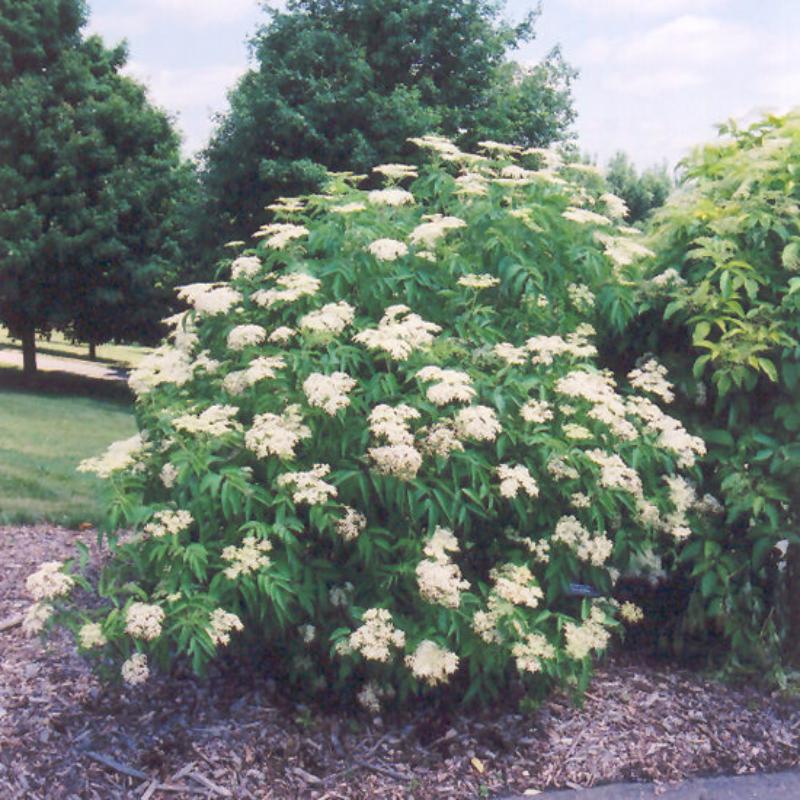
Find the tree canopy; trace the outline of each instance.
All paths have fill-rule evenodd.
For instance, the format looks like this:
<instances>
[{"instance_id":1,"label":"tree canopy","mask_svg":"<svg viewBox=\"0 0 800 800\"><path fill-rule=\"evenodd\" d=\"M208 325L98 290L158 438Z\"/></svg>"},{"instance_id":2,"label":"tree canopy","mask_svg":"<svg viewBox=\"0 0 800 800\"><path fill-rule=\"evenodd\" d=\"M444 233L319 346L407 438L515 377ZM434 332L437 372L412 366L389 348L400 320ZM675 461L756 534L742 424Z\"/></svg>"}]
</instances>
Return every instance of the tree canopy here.
<instances>
[{"instance_id":1,"label":"tree canopy","mask_svg":"<svg viewBox=\"0 0 800 800\"><path fill-rule=\"evenodd\" d=\"M644 221L656 209L663 206L673 187L673 182L668 174L665 166L648 168L638 174L635 166L624 152L619 151L609 162L606 177L612 191L624 200L628 208L628 222L633 223Z\"/></svg>"},{"instance_id":2,"label":"tree canopy","mask_svg":"<svg viewBox=\"0 0 800 800\"><path fill-rule=\"evenodd\" d=\"M0 0L0 301L0 321L23 342L26 371L35 371L34 335L56 329L96 345L109 340L152 339L173 283L170 264L177 258L177 211L181 194L191 186L192 174L179 158L179 141L166 114L149 104L144 87L119 72L127 57L124 44L109 50L98 36L83 37L81 30L86 18L85 4L79 0Z\"/></svg>"},{"instance_id":3,"label":"tree canopy","mask_svg":"<svg viewBox=\"0 0 800 800\"><path fill-rule=\"evenodd\" d=\"M256 63L230 94L230 110L221 119L205 155L204 182L210 205L207 218L219 220L209 239L249 237L261 221L264 207L277 197L317 189L326 169L364 171L377 162L415 159L406 139L436 131L455 138L463 147L491 138L526 146L545 145L565 137L574 117L570 86L575 74L555 48L540 65L524 68L508 60L507 52L533 37L537 9L518 24L509 24L500 17L503 3L488 0L290 0L285 11L270 10L270 19L250 42Z\"/></svg>"}]
</instances>

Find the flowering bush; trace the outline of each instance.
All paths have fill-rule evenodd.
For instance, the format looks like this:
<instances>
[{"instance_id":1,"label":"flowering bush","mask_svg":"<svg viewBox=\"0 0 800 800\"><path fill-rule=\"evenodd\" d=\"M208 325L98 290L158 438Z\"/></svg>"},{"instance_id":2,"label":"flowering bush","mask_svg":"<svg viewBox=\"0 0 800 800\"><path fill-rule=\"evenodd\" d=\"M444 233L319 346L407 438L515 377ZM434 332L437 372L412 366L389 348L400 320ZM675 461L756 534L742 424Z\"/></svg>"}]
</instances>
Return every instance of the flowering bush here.
<instances>
[{"instance_id":1,"label":"flowering bush","mask_svg":"<svg viewBox=\"0 0 800 800\"><path fill-rule=\"evenodd\" d=\"M110 479L110 530L126 527L134 532L117 540L97 588L104 601L95 611L80 610L63 599L74 581L89 587L74 567L39 598L76 629L79 646L105 663L119 663L129 684L145 681L152 665L187 655L199 671L224 648L259 648L289 678L313 689L353 687L364 706L444 684L466 699L491 697L516 675L536 688L558 683L581 687L588 679L591 657L606 648L620 609L609 598L616 575L672 551L689 534L696 508L693 486L682 474L705 448L652 400L670 401L671 389L659 364L648 360L631 373L626 389L599 366L595 338L624 325L632 311L635 260L647 252L617 219L624 211L618 198L587 188L599 182L586 166L563 164L555 153L485 142L482 155L463 153L441 138L415 140L433 156L427 169L385 164L375 169L385 188L361 190L362 176L333 174L326 194L282 200L271 207L275 220L255 233L259 243L232 260L228 279L181 289L191 310L172 318L170 338L131 375L141 434L83 465ZM622 615L636 621L639 610L627 603Z\"/></svg>"}]
</instances>

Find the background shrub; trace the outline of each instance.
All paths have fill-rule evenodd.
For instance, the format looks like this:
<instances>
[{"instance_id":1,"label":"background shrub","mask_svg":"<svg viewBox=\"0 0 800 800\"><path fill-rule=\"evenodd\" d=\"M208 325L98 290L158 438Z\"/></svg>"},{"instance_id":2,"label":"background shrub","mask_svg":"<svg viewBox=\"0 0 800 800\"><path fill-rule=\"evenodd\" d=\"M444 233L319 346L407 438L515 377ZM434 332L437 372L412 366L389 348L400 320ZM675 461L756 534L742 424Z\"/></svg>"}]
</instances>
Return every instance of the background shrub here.
<instances>
[{"instance_id":1,"label":"background shrub","mask_svg":"<svg viewBox=\"0 0 800 800\"><path fill-rule=\"evenodd\" d=\"M687 620L689 630L724 632L730 645L730 666L780 678L782 658L797 654L800 610L795 600L799 570L797 469L800 464L798 387L800 383L800 214L800 113L768 117L744 130L733 124L722 126L720 142L697 149L683 164L683 186L656 216L652 231L657 258L642 288L642 315L632 337L656 352L679 378L682 419L710 445L704 468L709 485L718 491L727 509L724 522L686 546L682 556L697 578Z\"/></svg>"}]
</instances>

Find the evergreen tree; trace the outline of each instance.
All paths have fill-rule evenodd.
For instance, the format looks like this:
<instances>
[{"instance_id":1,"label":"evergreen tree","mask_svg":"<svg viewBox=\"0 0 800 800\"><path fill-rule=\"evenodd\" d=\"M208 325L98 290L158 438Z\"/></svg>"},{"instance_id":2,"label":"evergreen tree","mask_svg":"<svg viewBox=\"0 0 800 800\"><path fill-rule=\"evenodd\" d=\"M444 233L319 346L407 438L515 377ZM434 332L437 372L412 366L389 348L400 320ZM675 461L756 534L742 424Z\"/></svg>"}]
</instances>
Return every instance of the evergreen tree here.
<instances>
[{"instance_id":1,"label":"evergreen tree","mask_svg":"<svg viewBox=\"0 0 800 800\"><path fill-rule=\"evenodd\" d=\"M94 345L109 341L147 340L158 336L158 319L163 315L175 276L179 237L177 208L182 195L192 190L193 173L180 160L178 139L166 114L150 105L143 87L119 73L127 58L124 44L108 50L98 36L84 37L81 32L87 13L82 0L0 0L0 320L23 345L25 373L35 373L35 334L58 330Z\"/></svg>"},{"instance_id":2,"label":"evergreen tree","mask_svg":"<svg viewBox=\"0 0 800 800\"><path fill-rule=\"evenodd\" d=\"M205 218L219 220L219 228L208 231L208 242L247 237L263 222L264 206L278 196L315 190L326 169L363 171L383 161L410 160L407 138L438 131L471 148L481 139L493 138L524 145L546 145L565 137L574 116L569 85L576 74L565 62L557 48L538 66L526 70L508 60L507 52L533 37L538 9L513 26L501 20L502 3L491 0L290 0L285 11L270 11L270 19L251 42L256 63L230 94L230 111L222 117L205 155L204 184L210 206Z\"/></svg>"}]
</instances>

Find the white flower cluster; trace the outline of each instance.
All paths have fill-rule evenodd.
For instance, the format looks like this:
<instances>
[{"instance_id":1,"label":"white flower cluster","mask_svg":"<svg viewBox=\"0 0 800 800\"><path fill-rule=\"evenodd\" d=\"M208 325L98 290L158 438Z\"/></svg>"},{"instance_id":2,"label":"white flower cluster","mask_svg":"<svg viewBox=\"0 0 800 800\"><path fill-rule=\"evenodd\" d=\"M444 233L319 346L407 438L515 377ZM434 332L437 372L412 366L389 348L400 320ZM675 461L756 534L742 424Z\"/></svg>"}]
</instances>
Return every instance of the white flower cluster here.
<instances>
[{"instance_id":1,"label":"white flower cluster","mask_svg":"<svg viewBox=\"0 0 800 800\"><path fill-rule=\"evenodd\" d=\"M194 367L189 354L186 349L163 345L145 356L141 360L131 372L128 379L128 385L138 398L160 385L167 383L182 386L192 379Z\"/></svg>"},{"instance_id":2,"label":"white flower cluster","mask_svg":"<svg viewBox=\"0 0 800 800\"><path fill-rule=\"evenodd\" d=\"M627 492L638 498L643 497L643 489L641 480L636 470L628 466L619 455L606 452L600 449L593 449L586 452L586 456L594 463L600 467L600 485L607 489L615 489Z\"/></svg>"},{"instance_id":3,"label":"white flower cluster","mask_svg":"<svg viewBox=\"0 0 800 800\"><path fill-rule=\"evenodd\" d=\"M616 220L623 220L628 214L628 209L624 200L611 192L607 192L600 195L599 200L605 204L608 215Z\"/></svg>"},{"instance_id":4,"label":"white flower cluster","mask_svg":"<svg viewBox=\"0 0 800 800\"><path fill-rule=\"evenodd\" d=\"M319 373L312 373L303 383L303 390L311 406L318 407L324 410L328 415L334 415L340 410L349 406L350 402L348 395L356 385L356 381L346 373L340 372L335 372L330 375L326 375Z\"/></svg>"},{"instance_id":5,"label":"white flower cluster","mask_svg":"<svg viewBox=\"0 0 800 800\"><path fill-rule=\"evenodd\" d=\"M417 581L421 596L429 603L442 605L451 608L458 608L460 601L460 593L470 588L470 583L463 579L459 567L450 560L448 551L457 552L459 548L456 538L449 529L438 527L424 549L424 553L428 556L419 563L416 569Z\"/></svg>"},{"instance_id":6,"label":"white flower cluster","mask_svg":"<svg viewBox=\"0 0 800 800\"><path fill-rule=\"evenodd\" d=\"M227 344L230 349L236 351L241 351L247 347L257 345L262 343L266 340L267 332L263 327L259 325L247 324L249 325L239 325L233 328L229 333L227 339Z\"/></svg>"},{"instance_id":7,"label":"white flower cluster","mask_svg":"<svg viewBox=\"0 0 800 800\"><path fill-rule=\"evenodd\" d=\"M580 325L573 333L567 334L566 338L557 335L532 337L527 340L526 347L532 354L532 364L551 365L555 357L567 354L577 358L590 358L598 354L595 346L588 342L588 336L595 333L590 325Z\"/></svg>"},{"instance_id":8,"label":"white flower cluster","mask_svg":"<svg viewBox=\"0 0 800 800\"><path fill-rule=\"evenodd\" d=\"M509 343L504 342L494 346L493 353L499 358L509 365L522 365L526 363L528 358L528 354L525 348L521 347L517 347Z\"/></svg>"},{"instance_id":9,"label":"white flower cluster","mask_svg":"<svg viewBox=\"0 0 800 800\"><path fill-rule=\"evenodd\" d=\"M283 344L287 342L296 335L297 331L291 327L285 326L279 326L270 333L267 340L271 343L278 343Z\"/></svg>"},{"instance_id":10,"label":"white flower cluster","mask_svg":"<svg viewBox=\"0 0 800 800\"><path fill-rule=\"evenodd\" d=\"M539 401L531 399L525 402L520 408L520 415L524 421L535 424L543 424L553 419L553 412L549 404L545 401Z\"/></svg>"},{"instance_id":11,"label":"white flower cluster","mask_svg":"<svg viewBox=\"0 0 800 800\"><path fill-rule=\"evenodd\" d=\"M74 579L63 572L64 563L57 561L49 561L41 564L38 570L27 577L26 582L26 588L28 592L35 601L51 600L69 593L74 586Z\"/></svg>"},{"instance_id":12,"label":"white flower cluster","mask_svg":"<svg viewBox=\"0 0 800 800\"><path fill-rule=\"evenodd\" d=\"M150 673L147 657L144 653L134 653L121 665L121 675L125 683L132 686L140 685L148 680Z\"/></svg>"},{"instance_id":13,"label":"white flower cluster","mask_svg":"<svg viewBox=\"0 0 800 800\"><path fill-rule=\"evenodd\" d=\"M409 238L412 244L419 245L429 248L433 248L439 240L450 231L467 226L466 222L459 218L452 216L443 216L439 214L435 214L424 217L427 221L417 226L411 233Z\"/></svg>"},{"instance_id":14,"label":"white flower cluster","mask_svg":"<svg viewBox=\"0 0 800 800\"><path fill-rule=\"evenodd\" d=\"M285 473L278 477L277 484L282 487L293 487L292 496L293 501L298 504L303 503L310 505L324 504L329 498L337 496L338 492L336 487L321 479L330 472L330 466L326 464L315 464L311 470Z\"/></svg>"},{"instance_id":15,"label":"white flower cluster","mask_svg":"<svg viewBox=\"0 0 800 800\"><path fill-rule=\"evenodd\" d=\"M528 633L523 641L515 642L511 648L511 653L515 658L517 667L520 672L536 673L542 671L542 661L555 658L556 654L555 649L544 635L536 633Z\"/></svg>"},{"instance_id":16,"label":"white flower cluster","mask_svg":"<svg viewBox=\"0 0 800 800\"><path fill-rule=\"evenodd\" d=\"M197 283L178 287L178 297L192 306L195 310L198 316L213 316L226 313L234 306L242 301L242 294L225 283Z\"/></svg>"},{"instance_id":17,"label":"white flower cluster","mask_svg":"<svg viewBox=\"0 0 800 800\"><path fill-rule=\"evenodd\" d=\"M230 643L230 631L242 631L244 626L239 617L235 614L228 612L221 608L217 608L211 614L209 620L209 624L206 630L214 645L226 645Z\"/></svg>"},{"instance_id":18,"label":"white flower cluster","mask_svg":"<svg viewBox=\"0 0 800 800\"><path fill-rule=\"evenodd\" d=\"M492 569L490 575L494 582L493 593L496 597L513 605L519 605L534 608L538 607L540 601L545 595L536 582L535 578L527 566L508 563Z\"/></svg>"},{"instance_id":19,"label":"white flower cluster","mask_svg":"<svg viewBox=\"0 0 800 800\"><path fill-rule=\"evenodd\" d=\"M609 426L614 433L621 438L629 441L637 438L639 432L625 417L627 410L626 404L616 391L614 379L608 374L578 370L574 370L558 380L556 384L556 391L568 397L584 399L593 405L592 409L588 412L588 416ZM575 438L589 438L587 435Z\"/></svg>"},{"instance_id":20,"label":"white flower cluster","mask_svg":"<svg viewBox=\"0 0 800 800\"><path fill-rule=\"evenodd\" d=\"M497 466L497 473L500 480L500 492L502 496L511 499L515 498L519 492L521 490L531 498L536 498L539 494L539 487L527 468L521 465L516 466L502 465Z\"/></svg>"},{"instance_id":21,"label":"white flower cluster","mask_svg":"<svg viewBox=\"0 0 800 800\"><path fill-rule=\"evenodd\" d=\"M220 437L229 433L241 431L242 426L235 418L239 408L229 405L215 404L198 414L184 414L172 420L174 428L193 434L202 434L214 437Z\"/></svg>"},{"instance_id":22,"label":"white flower cluster","mask_svg":"<svg viewBox=\"0 0 800 800\"><path fill-rule=\"evenodd\" d=\"M627 601L622 603L619 610L621 619L630 624L637 624L644 619L644 612L640 607L629 601Z\"/></svg>"},{"instance_id":23,"label":"white flower cluster","mask_svg":"<svg viewBox=\"0 0 800 800\"><path fill-rule=\"evenodd\" d=\"M102 627L99 623L85 623L78 631L78 640L81 648L88 650L97 647L101 647L107 644L107 639L103 632Z\"/></svg>"},{"instance_id":24,"label":"white flower cluster","mask_svg":"<svg viewBox=\"0 0 800 800\"><path fill-rule=\"evenodd\" d=\"M148 535L157 538L172 534L178 534L187 529L194 521L191 512L184 510L174 510L166 509L155 513L152 520L144 526L143 532Z\"/></svg>"},{"instance_id":25,"label":"white flower cluster","mask_svg":"<svg viewBox=\"0 0 800 800\"><path fill-rule=\"evenodd\" d=\"M451 423L447 421L438 421L429 428L420 429L420 433L424 435L420 445L423 452L430 455L446 458L453 452L463 452L464 448Z\"/></svg>"},{"instance_id":26,"label":"white flower cluster","mask_svg":"<svg viewBox=\"0 0 800 800\"><path fill-rule=\"evenodd\" d=\"M251 299L260 306L268 308L280 302L292 303L303 297L316 294L320 286L320 281L307 273L298 272L281 275L276 280L277 288L256 291L251 295Z\"/></svg>"},{"instance_id":27,"label":"white flower cluster","mask_svg":"<svg viewBox=\"0 0 800 800\"><path fill-rule=\"evenodd\" d=\"M350 214L360 212L366 210L367 207L365 203L356 201L330 207L328 211L341 214Z\"/></svg>"},{"instance_id":28,"label":"white flower cluster","mask_svg":"<svg viewBox=\"0 0 800 800\"><path fill-rule=\"evenodd\" d=\"M311 436L311 430L305 425L297 405L289 405L281 415L267 412L256 416L251 427L245 434L245 446L260 458L265 458L271 455L289 459L295 458L295 449L299 442Z\"/></svg>"},{"instance_id":29,"label":"white flower cluster","mask_svg":"<svg viewBox=\"0 0 800 800\"><path fill-rule=\"evenodd\" d=\"M367 526L367 520L365 516L355 509L349 506L345 506L345 512L343 516L336 521L335 526L337 533L346 541L351 541L358 537L361 532Z\"/></svg>"},{"instance_id":30,"label":"white flower cluster","mask_svg":"<svg viewBox=\"0 0 800 800\"><path fill-rule=\"evenodd\" d=\"M385 609L371 608L364 612L362 619L362 625L349 636L348 644L351 649L361 653L365 659L388 662L391 656L390 647L401 648L405 645L405 633L394 626L390 612Z\"/></svg>"},{"instance_id":31,"label":"white flower cluster","mask_svg":"<svg viewBox=\"0 0 800 800\"><path fill-rule=\"evenodd\" d=\"M266 237L265 245L270 248L279 250L284 248L288 243L299 238L306 236L309 232L305 226L288 223L274 223L263 226L254 234L254 238L262 238Z\"/></svg>"},{"instance_id":32,"label":"white flower cluster","mask_svg":"<svg viewBox=\"0 0 800 800\"><path fill-rule=\"evenodd\" d=\"M409 138L408 141L416 145L421 148L429 149L437 153L442 160L451 162L472 163L485 162L485 157L470 153L463 152L453 143L445 137L434 135L424 135L426 136Z\"/></svg>"},{"instance_id":33,"label":"white flower cluster","mask_svg":"<svg viewBox=\"0 0 800 800\"><path fill-rule=\"evenodd\" d=\"M455 429L459 437L481 441L494 441L502 429L494 410L486 406L479 405L461 409L455 417Z\"/></svg>"},{"instance_id":34,"label":"white flower cluster","mask_svg":"<svg viewBox=\"0 0 800 800\"><path fill-rule=\"evenodd\" d=\"M673 510L664 521L664 529L677 539L682 539L692 535L687 516L688 512L696 502L696 492L691 483L681 476L666 476L664 480L668 486L670 500L673 506Z\"/></svg>"},{"instance_id":35,"label":"white flower cluster","mask_svg":"<svg viewBox=\"0 0 800 800\"><path fill-rule=\"evenodd\" d=\"M38 634L42 631L54 612L54 608L50 603L44 602L37 602L30 605L26 611L21 626L23 631L26 636L33 636Z\"/></svg>"},{"instance_id":36,"label":"white flower cluster","mask_svg":"<svg viewBox=\"0 0 800 800\"><path fill-rule=\"evenodd\" d=\"M625 236L614 236L598 230L594 234L594 239L602 245L606 254L617 267L625 267L642 258L654 256L654 252L631 237Z\"/></svg>"},{"instance_id":37,"label":"white flower cluster","mask_svg":"<svg viewBox=\"0 0 800 800\"><path fill-rule=\"evenodd\" d=\"M328 303L321 308L307 314L300 318L299 325L301 329L315 333L336 335L340 333L354 321L355 308L343 300L335 303Z\"/></svg>"},{"instance_id":38,"label":"white flower cluster","mask_svg":"<svg viewBox=\"0 0 800 800\"><path fill-rule=\"evenodd\" d=\"M229 562L230 566L225 569L224 573L230 580L234 580L241 575L246 575L270 567L271 559L265 554L272 550L272 543L265 539L258 539L254 536L248 536L243 539L241 546L230 545L224 548L221 555L223 560Z\"/></svg>"},{"instance_id":39,"label":"white flower cluster","mask_svg":"<svg viewBox=\"0 0 800 800\"><path fill-rule=\"evenodd\" d=\"M641 366L628 373L628 380L632 386L660 397L664 402L669 403L674 400L673 386L667 379L667 368L652 358Z\"/></svg>"},{"instance_id":40,"label":"white flower cluster","mask_svg":"<svg viewBox=\"0 0 800 800\"><path fill-rule=\"evenodd\" d=\"M278 197L275 202L270 204L265 208L272 211L280 212L287 214L297 213L303 211L306 205L306 200L298 197Z\"/></svg>"},{"instance_id":41,"label":"white flower cluster","mask_svg":"<svg viewBox=\"0 0 800 800\"><path fill-rule=\"evenodd\" d=\"M431 686L446 682L449 678L458 668L459 660L457 655L429 640L425 640L420 643L412 654L406 656L405 662L414 676Z\"/></svg>"},{"instance_id":42,"label":"white flower cluster","mask_svg":"<svg viewBox=\"0 0 800 800\"><path fill-rule=\"evenodd\" d=\"M411 165L401 164L389 163L373 167L372 171L385 176L391 179L397 180L407 178L414 178L418 177L417 168Z\"/></svg>"},{"instance_id":43,"label":"white flower cluster","mask_svg":"<svg viewBox=\"0 0 800 800\"><path fill-rule=\"evenodd\" d=\"M444 369L431 365L423 368L416 373L417 379L424 383L431 383L426 392L427 399L438 406L443 406L453 402L462 403L467 403L477 394L472 387L472 379L465 372L449 369Z\"/></svg>"},{"instance_id":44,"label":"white flower cluster","mask_svg":"<svg viewBox=\"0 0 800 800\"><path fill-rule=\"evenodd\" d=\"M597 213L581 208L573 207L569 207L561 214L564 218L580 224L588 224L606 226L612 225L611 220L607 217Z\"/></svg>"},{"instance_id":45,"label":"white flower cluster","mask_svg":"<svg viewBox=\"0 0 800 800\"><path fill-rule=\"evenodd\" d=\"M596 606L591 609L589 618L582 624L566 623L565 628L566 650L571 657L577 660L581 660L590 654L591 650L602 651L607 646L610 635L604 626L605 622L605 614Z\"/></svg>"},{"instance_id":46,"label":"white flower cluster","mask_svg":"<svg viewBox=\"0 0 800 800\"><path fill-rule=\"evenodd\" d=\"M705 442L699 437L690 435L678 420L668 415L664 414L660 408L648 399L643 397L628 397L626 404L628 413L636 416L644 421L647 429L652 432L658 434L657 442L659 446L674 453L677 457L678 467L687 468L694 466L697 457L705 454L706 450Z\"/></svg>"},{"instance_id":47,"label":"white flower cluster","mask_svg":"<svg viewBox=\"0 0 800 800\"><path fill-rule=\"evenodd\" d=\"M382 238L372 242L367 249L369 253L379 260L384 261L393 261L408 254L408 247L404 242L388 238Z\"/></svg>"},{"instance_id":48,"label":"white flower cluster","mask_svg":"<svg viewBox=\"0 0 800 800\"><path fill-rule=\"evenodd\" d=\"M414 437L408 426L407 420L419 418L419 411L402 403L395 408L382 404L375 407L370 414L369 419L370 430L375 437L385 439L389 445L370 448L368 452L375 464L377 470L382 474L391 475L401 480L410 480L415 477L422 463L422 456L413 445Z\"/></svg>"},{"instance_id":49,"label":"white flower cluster","mask_svg":"<svg viewBox=\"0 0 800 800\"><path fill-rule=\"evenodd\" d=\"M146 444L141 434L136 434L130 438L112 443L103 455L82 460L76 469L81 472L91 472L102 478L109 478L113 473L127 469L138 465L141 457L146 453Z\"/></svg>"},{"instance_id":50,"label":"white flower cluster","mask_svg":"<svg viewBox=\"0 0 800 800\"><path fill-rule=\"evenodd\" d=\"M407 306L401 304L388 307L376 328L365 330L354 336L354 341L362 343L372 350L382 350L397 360L404 361L416 350L430 346L433 342L436 334L441 330L440 326L426 321L416 314L412 313Z\"/></svg>"},{"instance_id":51,"label":"white flower cluster","mask_svg":"<svg viewBox=\"0 0 800 800\"><path fill-rule=\"evenodd\" d=\"M500 279L493 276L487 273L467 273L458 279L458 284L467 288L480 289L490 288L500 284Z\"/></svg>"},{"instance_id":52,"label":"white flower cluster","mask_svg":"<svg viewBox=\"0 0 800 800\"><path fill-rule=\"evenodd\" d=\"M670 267L663 272L655 276L651 279L651 283L658 288L663 288L671 286L678 287L686 284L685 280L675 268Z\"/></svg>"},{"instance_id":53,"label":"white flower cluster","mask_svg":"<svg viewBox=\"0 0 800 800\"><path fill-rule=\"evenodd\" d=\"M373 190L368 193L367 198L370 203L377 205L400 206L415 203L414 196L408 191L398 188L389 188L380 190Z\"/></svg>"},{"instance_id":54,"label":"white flower cluster","mask_svg":"<svg viewBox=\"0 0 800 800\"><path fill-rule=\"evenodd\" d=\"M165 614L161 606L139 602L134 602L127 608L125 631L133 637L149 641L158 638L161 634Z\"/></svg>"},{"instance_id":55,"label":"white flower cluster","mask_svg":"<svg viewBox=\"0 0 800 800\"><path fill-rule=\"evenodd\" d=\"M456 194L467 196L485 196L488 192L488 182L481 174L470 172L460 176L455 179L456 186L455 191Z\"/></svg>"},{"instance_id":56,"label":"white flower cluster","mask_svg":"<svg viewBox=\"0 0 800 800\"><path fill-rule=\"evenodd\" d=\"M256 256L240 256L231 263L231 278L235 279L252 277L259 272L262 266L260 259Z\"/></svg>"},{"instance_id":57,"label":"white flower cluster","mask_svg":"<svg viewBox=\"0 0 800 800\"><path fill-rule=\"evenodd\" d=\"M579 478L579 472L574 466L567 464L563 457L553 454L548 460L546 468L553 478L557 480L574 480Z\"/></svg>"},{"instance_id":58,"label":"white flower cluster","mask_svg":"<svg viewBox=\"0 0 800 800\"><path fill-rule=\"evenodd\" d=\"M573 514L560 517L557 523L552 541L563 544L573 551L579 560L586 562L598 567L603 566L610 556L613 549L613 542L603 534L592 535Z\"/></svg>"},{"instance_id":59,"label":"white flower cluster","mask_svg":"<svg viewBox=\"0 0 800 800\"><path fill-rule=\"evenodd\" d=\"M286 367L284 356L259 356L252 360L245 369L232 371L227 374L223 380L223 388L231 395L240 395L250 387L263 380L272 379L277 376L277 371Z\"/></svg>"},{"instance_id":60,"label":"white flower cluster","mask_svg":"<svg viewBox=\"0 0 800 800\"><path fill-rule=\"evenodd\" d=\"M567 287L568 296L573 307L580 311L584 311L593 307L595 302L595 297L592 291L584 284L570 283Z\"/></svg>"}]
</instances>

